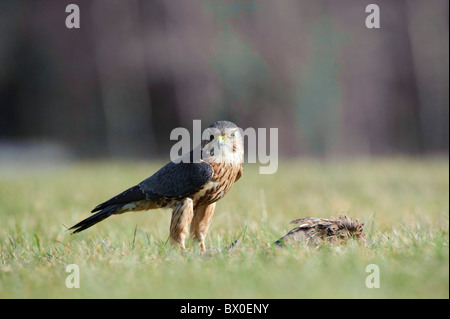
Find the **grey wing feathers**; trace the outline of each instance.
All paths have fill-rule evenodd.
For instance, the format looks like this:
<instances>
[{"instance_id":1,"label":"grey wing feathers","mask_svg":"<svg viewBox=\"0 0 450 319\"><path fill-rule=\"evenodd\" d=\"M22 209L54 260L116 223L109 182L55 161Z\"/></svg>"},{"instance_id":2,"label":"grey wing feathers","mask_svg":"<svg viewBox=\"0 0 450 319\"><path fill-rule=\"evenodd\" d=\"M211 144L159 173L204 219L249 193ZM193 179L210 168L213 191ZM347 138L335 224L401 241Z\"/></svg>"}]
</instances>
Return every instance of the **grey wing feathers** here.
<instances>
[{"instance_id":1,"label":"grey wing feathers","mask_svg":"<svg viewBox=\"0 0 450 319\"><path fill-rule=\"evenodd\" d=\"M138 185L132 187L117 195L105 202L100 204L93 209L92 212L95 212L103 209L111 205L124 204L130 203L130 202L142 200L146 199L146 194L142 191Z\"/></svg>"},{"instance_id":2,"label":"grey wing feathers","mask_svg":"<svg viewBox=\"0 0 450 319\"><path fill-rule=\"evenodd\" d=\"M163 198L175 198L185 196L193 192L211 180L213 173L211 165L205 162L193 163L177 163L170 162L153 175L139 184L140 189L146 194L146 199Z\"/></svg>"},{"instance_id":3,"label":"grey wing feathers","mask_svg":"<svg viewBox=\"0 0 450 319\"><path fill-rule=\"evenodd\" d=\"M93 213L111 205L124 204L136 201L164 198L173 198L182 197L193 192L208 182L213 177L213 170L210 164L204 162L194 163L177 163L169 162L152 176L146 179L137 185L132 187L103 203L94 208Z\"/></svg>"}]
</instances>

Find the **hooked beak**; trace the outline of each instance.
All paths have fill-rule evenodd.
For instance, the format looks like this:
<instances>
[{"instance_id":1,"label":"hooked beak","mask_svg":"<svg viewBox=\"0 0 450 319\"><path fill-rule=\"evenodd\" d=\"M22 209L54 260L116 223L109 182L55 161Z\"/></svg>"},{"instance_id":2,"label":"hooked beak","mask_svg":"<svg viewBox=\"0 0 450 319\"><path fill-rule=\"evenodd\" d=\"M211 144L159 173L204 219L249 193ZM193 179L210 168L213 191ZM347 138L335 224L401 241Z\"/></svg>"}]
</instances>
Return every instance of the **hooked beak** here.
<instances>
[{"instance_id":1,"label":"hooked beak","mask_svg":"<svg viewBox=\"0 0 450 319\"><path fill-rule=\"evenodd\" d=\"M218 148L221 149L225 144L225 136L219 136L217 137L218 143Z\"/></svg>"}]
</instances>

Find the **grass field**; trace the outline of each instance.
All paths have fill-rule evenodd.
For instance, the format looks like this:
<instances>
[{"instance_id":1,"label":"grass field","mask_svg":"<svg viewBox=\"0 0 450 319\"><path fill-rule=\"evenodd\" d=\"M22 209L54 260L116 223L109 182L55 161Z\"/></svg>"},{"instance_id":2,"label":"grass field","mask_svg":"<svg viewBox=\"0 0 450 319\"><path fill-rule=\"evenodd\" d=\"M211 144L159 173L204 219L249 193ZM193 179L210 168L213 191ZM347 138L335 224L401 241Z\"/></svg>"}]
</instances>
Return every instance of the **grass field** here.
<instances>
[{"instance_id":1,"label":"grass field","mask_svg":"<svg viewBox=\"0 0 450 319\"><path fill-rule=\"evenodd\" d=\"M189 242L187 251L181 252L168 243L170 212L166 210L134 213L112 217L78 235L71 235L66 229L87 216L94 206L148 176L160 167L160 163L101 162L83 163L51 169L24 167L12 172L3 167L0 171L0 298L292 298L449 298L449 158L412 159L398 158L333 162L299 161L282 161L275 175L259 175L256 165L247 165L242 178L218 204L207 242L210 253L202 254L195 243ZM307 216L324 217L336 216L344 212L366 223L367 246L353 240L344 246L300 247L282 249L272 248L272 243L293 227L287 223L294 219ZM79 266L80 288L66 288L66 267L69 263ZM380 288L366 288L366 267L372 263L379 267ZM230 252L224 248L238 238L242 241L240 247Z\"/></svg>"}]
</instances>

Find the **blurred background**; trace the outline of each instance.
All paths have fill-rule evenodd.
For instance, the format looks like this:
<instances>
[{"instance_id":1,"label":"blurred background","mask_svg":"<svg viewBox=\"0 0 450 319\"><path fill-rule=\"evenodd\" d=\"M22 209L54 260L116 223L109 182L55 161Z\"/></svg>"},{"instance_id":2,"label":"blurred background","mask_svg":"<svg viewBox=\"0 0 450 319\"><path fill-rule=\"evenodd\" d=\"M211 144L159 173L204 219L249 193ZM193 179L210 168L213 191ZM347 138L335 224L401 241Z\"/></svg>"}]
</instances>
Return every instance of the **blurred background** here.
<instances>
[{"instance_id":1,"label":"blurred background","mask_svg":"<svg viewBox=\"0 0 450 319\"><path fill-rule=\"evenodd\" d=\"M8 161L48 159L168 159L170 147L175 143L169 139L171 129L182 126L192 131L192 119L201 119L204 128L217 119L227 119L243 127L279 128L279 154L286 157L305 156L324 158L359 156L371 156L448 154L449 144L449 4L448 0L370 1L342 0L338 1L264 0L259 1L191 0L70 0L0 0L0 160ZM370 3L379 4L381 14L381 29L369 29L365 27L366 7ZM73 3L80 7L81 29L66 29L66 6Z\"/></svg>"}]
</instances>

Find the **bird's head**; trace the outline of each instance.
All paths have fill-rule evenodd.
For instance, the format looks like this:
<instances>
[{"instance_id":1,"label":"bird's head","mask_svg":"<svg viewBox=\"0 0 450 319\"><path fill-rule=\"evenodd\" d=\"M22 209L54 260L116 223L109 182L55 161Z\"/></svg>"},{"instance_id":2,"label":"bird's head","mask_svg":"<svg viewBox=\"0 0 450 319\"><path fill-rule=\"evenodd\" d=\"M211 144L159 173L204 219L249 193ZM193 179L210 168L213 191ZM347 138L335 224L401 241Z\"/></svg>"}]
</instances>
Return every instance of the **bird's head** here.
<instances>
[{"instance_id":1,"label":"bird's head","mask_svg":"<svg viewBox=\"0 0 450 319\"><path fill-rule=\"evenodd\" d=\"M203 144L203 149L204 157L216 162L221 162L234 164L238 164L242 163L243 155L244 151L243 146L243 138L240 130L234 123L227 121L217 121L205 130L202 137L204 141Z\"/></svg>"}]
</instances>

